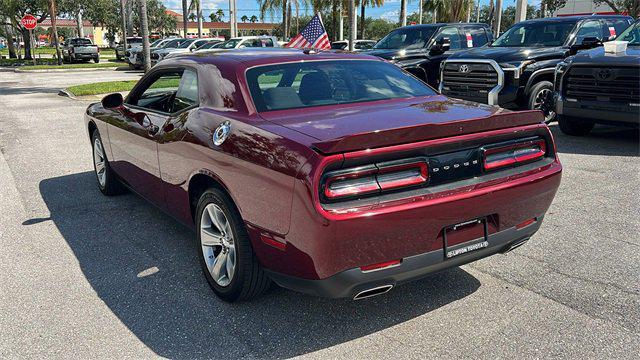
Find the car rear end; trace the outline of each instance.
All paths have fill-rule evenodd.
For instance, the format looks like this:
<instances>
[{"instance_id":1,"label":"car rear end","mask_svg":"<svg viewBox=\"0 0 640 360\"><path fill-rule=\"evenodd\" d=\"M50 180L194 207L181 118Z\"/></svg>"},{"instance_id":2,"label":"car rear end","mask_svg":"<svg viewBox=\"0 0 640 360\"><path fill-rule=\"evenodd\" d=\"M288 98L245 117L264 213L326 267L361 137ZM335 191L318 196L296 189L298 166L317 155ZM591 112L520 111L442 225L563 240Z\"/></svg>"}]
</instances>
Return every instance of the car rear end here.
<instances>
[{"instance_id":1,"label":"car rear end","mask_svg":"<svg viewBox=\"0 0 640 360\"><path fill-rule=\"evenodd\" d=\"M387 291L403 282L416 279L446 268L463 264L501 252L506 252L525 243L538 230L560 184L561 168L550 131L543 123L527 125L378 148L325 155L319 154L317 160L296 184L290 230L279 261L268 265L273 279L282 286L313 294L331 297L361 298Z\"/></svg>"}]
</instances>

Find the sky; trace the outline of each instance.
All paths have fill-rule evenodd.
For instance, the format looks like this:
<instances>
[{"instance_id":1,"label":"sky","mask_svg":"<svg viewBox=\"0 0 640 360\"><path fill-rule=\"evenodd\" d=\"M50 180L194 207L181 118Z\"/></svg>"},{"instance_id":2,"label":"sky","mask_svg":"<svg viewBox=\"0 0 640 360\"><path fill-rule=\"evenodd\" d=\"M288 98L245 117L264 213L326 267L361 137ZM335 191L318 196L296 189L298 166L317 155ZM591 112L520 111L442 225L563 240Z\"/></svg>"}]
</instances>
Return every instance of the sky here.
<instances>
[{"instance_id":1,"label":"sky","mask_svg":"<svg viewBox=\"0 0 640 360\"><path fill-rule=\"evenodd\" d=\"M394 21L398 21L398 17L400 4L400 0L385 0L384 6L377 8L366 8L366 15L376 18L382 18ZM239 22L243 14L249 17L255 15L259 17L259 8L257 0L236 0L238 12L237 17ZM202 0L203 13L207 19L210 12L220 8L228 15L229 4L228 0ZM167 8L182 13L182 0L162 0ZM418 7L418 0L409 0L406 13L410 14L417 11ZM264 20L268 22L271 21L277 22L281 21L281 15L276 13L272 18L268 16ZM515 0L503 0L503 8L515 4ZM529 4L538 6L541 0L528 0ZM312 9L301 9L301 13L307 12L308 14L312 14ZM480 0L481 5L488 4L490 0Z\"/></svg>"}]
</instances>

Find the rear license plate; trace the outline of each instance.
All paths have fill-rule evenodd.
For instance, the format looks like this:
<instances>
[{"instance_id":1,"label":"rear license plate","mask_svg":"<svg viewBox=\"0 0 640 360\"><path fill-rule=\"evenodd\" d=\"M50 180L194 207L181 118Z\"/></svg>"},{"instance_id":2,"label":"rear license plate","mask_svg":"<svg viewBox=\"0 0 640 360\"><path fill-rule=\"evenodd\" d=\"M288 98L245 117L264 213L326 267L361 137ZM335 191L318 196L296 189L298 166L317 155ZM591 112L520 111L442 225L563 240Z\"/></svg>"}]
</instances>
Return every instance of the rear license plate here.
<instances>
[{"instance_id":1,"label":"rear license plate","mask_svg":"<svg viewBox=\"0 0 640 360\"><path fill-rule=\"evenodd\" d=\"M445 228L443 232L444 243L444 247L446 258L451 258L484 248L488 247L488 239L487 218L480 218L453 225Z\"/></svg>"}]
</instances>

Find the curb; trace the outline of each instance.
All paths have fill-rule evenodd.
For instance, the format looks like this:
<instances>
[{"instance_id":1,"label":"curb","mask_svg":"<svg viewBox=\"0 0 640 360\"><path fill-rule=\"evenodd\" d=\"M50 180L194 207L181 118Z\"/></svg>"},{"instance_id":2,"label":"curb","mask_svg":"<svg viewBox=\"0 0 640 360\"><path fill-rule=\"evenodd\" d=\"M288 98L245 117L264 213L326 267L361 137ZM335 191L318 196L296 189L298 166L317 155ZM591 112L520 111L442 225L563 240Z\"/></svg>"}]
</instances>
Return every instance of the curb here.
<instances>
[{"instance_id":1,"label":"curb","mask_svg":"<svg viewBox=\"0 0 640 360\"><path fill-rule=\"evenodd\" d=\"M118 71L119 68L122 68L122 66L107 67L87 68L80 68L58 69L37 69L33 70L23 69L14 69L13 71L17 73L36 73L59 72L66 72L89 71Z\"/></svg>"},{"instance_id":2,"label":"curb","mask_svg":"<svg viewBox=\"0 0 640 360\"><path fill-rule=\"evenodd\" d=\"M59 96L67 97L72 99L76 99L75 95L71 92L66 89L60 89L58 93Z\"/></svg>"}]
</instances>

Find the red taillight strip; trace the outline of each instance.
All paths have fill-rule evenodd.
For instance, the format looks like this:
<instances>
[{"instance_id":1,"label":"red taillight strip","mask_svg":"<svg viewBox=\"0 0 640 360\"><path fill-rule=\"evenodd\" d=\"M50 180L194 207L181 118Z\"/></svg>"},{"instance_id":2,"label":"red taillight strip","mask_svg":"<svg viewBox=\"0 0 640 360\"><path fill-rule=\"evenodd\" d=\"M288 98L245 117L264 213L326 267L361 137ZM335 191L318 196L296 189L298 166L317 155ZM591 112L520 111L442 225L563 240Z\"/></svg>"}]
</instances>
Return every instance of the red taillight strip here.
<instances>
[{"instance_id":1,"label":"red taillight strip","mask_svg":"<svg viewBox=\"0 0 640 360\"><path fill-rule=\"evenodd\" d=\"M368 272L380 270L392 267L399 266L401 263L401 259L397 260L395 260L378 263L360 267L361 271L364 272Z\"/></svg>"},{"instance_id":2,"label":"red taillight strip","mask_svg":"<svg viewBox=\"0 0 640 360\"><path fill-rule=\"evenodd\" d=\"M422 184L428 182L428 166L425 161L411 163L398 165L381 168L377 178L378 183L382 190L386 190ZM400 173L404 171L412 170L414 169L419 170L417 173L407 177L402 178L385 180L383 177L385 174Z\"/></svg>"},{"instance_id":3,"label":"red taillight strip","mask_svg":"<svg viewBox=\"0 0 640 360\"><path fill-rule=\"evenodd\" d=\"M527 141L508 145L495 148L491 148L483 150L483 166L485 170L494 170L500 168L527 162L543 158L546 154L546 141L541 139L539 140ZM493 155L498 155L498 158L496 159L489 159ZM522 151L519 155L518 151Z\"/></svg>"}]
</instances>

